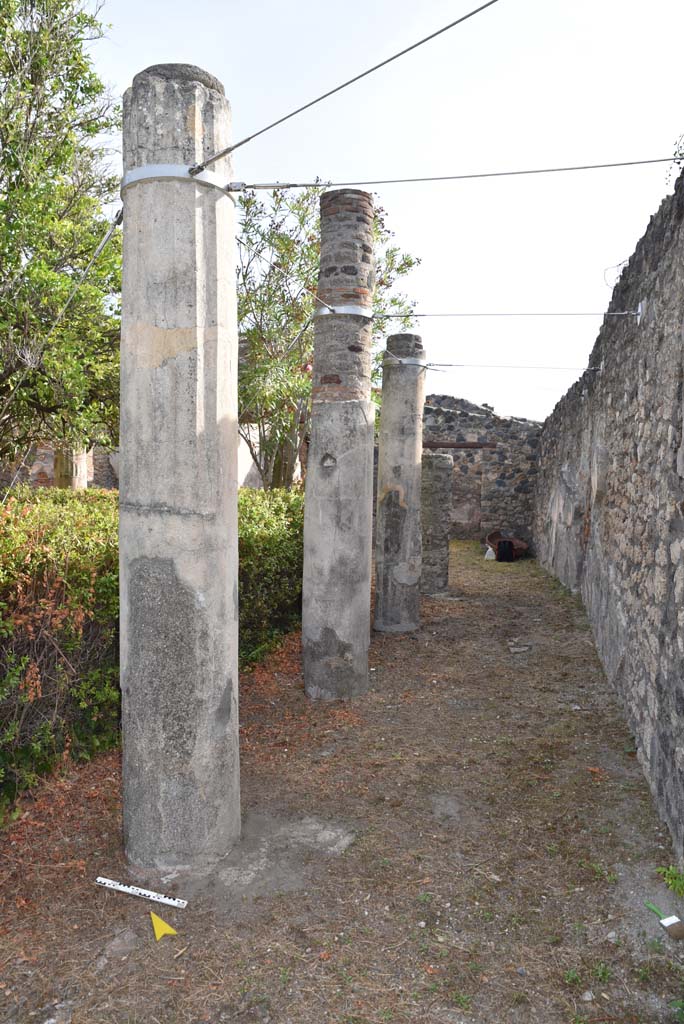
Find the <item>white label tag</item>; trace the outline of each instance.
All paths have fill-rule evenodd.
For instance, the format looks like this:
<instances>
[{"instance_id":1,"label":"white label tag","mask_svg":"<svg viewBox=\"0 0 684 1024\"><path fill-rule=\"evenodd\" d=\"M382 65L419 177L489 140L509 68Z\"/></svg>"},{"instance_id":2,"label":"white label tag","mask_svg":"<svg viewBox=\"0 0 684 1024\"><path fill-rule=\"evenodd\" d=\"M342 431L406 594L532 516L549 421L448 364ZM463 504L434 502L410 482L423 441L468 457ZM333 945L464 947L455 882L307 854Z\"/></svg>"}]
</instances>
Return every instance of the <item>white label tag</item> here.
<instances>
[{"instance_id":1,"label":"white label tag","mask_svg":"<svg viewBox=\"0 0 684 1024\"><path fill-rule=\"evenodd\" d=\"M135 886L125 884L103 877L96 877L95 884L109 889L178 908L184 908L188 905L186 900L171 897Z\"/></svg>"}]
</instances>

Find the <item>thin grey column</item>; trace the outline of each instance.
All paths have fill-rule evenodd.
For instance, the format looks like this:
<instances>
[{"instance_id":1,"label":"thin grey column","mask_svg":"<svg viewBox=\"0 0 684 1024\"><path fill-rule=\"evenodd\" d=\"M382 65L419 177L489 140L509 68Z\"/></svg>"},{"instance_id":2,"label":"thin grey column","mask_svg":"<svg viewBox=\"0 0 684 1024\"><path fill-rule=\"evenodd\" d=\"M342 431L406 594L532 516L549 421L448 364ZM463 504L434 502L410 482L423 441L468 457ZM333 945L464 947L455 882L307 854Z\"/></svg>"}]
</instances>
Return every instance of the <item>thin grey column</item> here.
<instances>
[{"instance_id":1,"label":"thin grey column","mask_svg":"<svg viewBox=\"0 0 684 1024\"><path fill-rule=\"evenodd\" d=\"M403 632L417 629L420 620L421 537L421 487L422 421L425 386L425 354L421 338L413 333L388 336L383 364L382 398L379 439L376 527L376 583L374 629L387 632Z\"/></svg>"},{"instance_id":2,"label":"thin grey column","mask_svg":"<svg viewBox=\"0 0 684 1024\"><path fill-rule=\"evenodd\" d=\"M449 532L451 517L453 457L447 453L428 451L423 451L422 464L422 534L423 544L422 559L421 592L428 595L448 590L449 549Z\"/></svg>"},{"instance_id":3,"label":"thin grey column","mask_svg":"<svg viewBox=\"0 0 684 1024\"><path fill-rule=\"evenodd\" d=\"M221 83L200 68L181 64L152 66L136 76L124 99L124 229L122 307L120 501L121 655L125 849L130 861L145 868L202 867L223 856L240 835L237 679L237 334L234 265L235 210L232 198L217 189L189 177L185 170L230 143L230 111ZM212 164L212 171L222 183L234 177L229 159Z\"/></svg>"},{"instance_id":4,"label":"thin grey column","mask_svg":"<svg viewBox=\"0 0 684 1024\"><path fill-rule=\"evenodd\" d=\"M347 188L321 196L321 257L318 290L319 306L315 322L311 438L307 467L304 536L303 610L302 633L305 689L309 697L321 699L348 699L367 691L370 624L370 599L374 409L371 400L371 305L374 286L373 233L374 210L370 194Z\"/></svg>"}]
</instances>

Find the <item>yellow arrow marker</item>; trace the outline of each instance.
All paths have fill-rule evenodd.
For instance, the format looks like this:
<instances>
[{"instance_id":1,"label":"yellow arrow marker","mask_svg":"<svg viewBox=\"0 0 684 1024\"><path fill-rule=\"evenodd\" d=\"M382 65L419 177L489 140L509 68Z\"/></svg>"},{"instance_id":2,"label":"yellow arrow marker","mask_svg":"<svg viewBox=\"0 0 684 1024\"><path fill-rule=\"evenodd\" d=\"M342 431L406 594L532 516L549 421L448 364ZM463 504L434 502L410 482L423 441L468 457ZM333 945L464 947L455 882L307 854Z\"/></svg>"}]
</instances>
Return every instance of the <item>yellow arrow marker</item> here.
<instances>
[{"instance_id":1,"label":"yellow arrow marker","mask_svg":"<svg viewBox=\"0 0 684 1024\"><path fill-rule=\"evenodd\" d=\"M177 934L176 930L154 913L150 912L156 941L158 941L165 935L175 935Z\"/></svg>"}]
</instances>

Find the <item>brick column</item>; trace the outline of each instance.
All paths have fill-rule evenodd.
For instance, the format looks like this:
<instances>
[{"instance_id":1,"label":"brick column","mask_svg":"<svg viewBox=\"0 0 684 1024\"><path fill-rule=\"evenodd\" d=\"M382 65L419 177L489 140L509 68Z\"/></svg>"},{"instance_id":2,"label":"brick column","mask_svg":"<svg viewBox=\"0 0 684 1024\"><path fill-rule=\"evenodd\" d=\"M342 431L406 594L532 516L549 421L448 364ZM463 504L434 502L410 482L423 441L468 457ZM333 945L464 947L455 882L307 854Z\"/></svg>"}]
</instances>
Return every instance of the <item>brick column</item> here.
<instances>
[{"instance_id":1,"label":"brick column","mask_svg":"<svg viewBox=\"0 0 684 1024\"><path fill-rule=\"evenodd\" d=\"M305 688L309 697L323 699L348 699L366 691L368 684L372 510L372 475L374 410L370 396L371 346L371 307L374 284L373 237L374 210L370 194L346 188L321 196L321 250L318 296L321 301L315 324L311 439L308 457L305 512L302 639Z\"/></svg>"}]
</instances>

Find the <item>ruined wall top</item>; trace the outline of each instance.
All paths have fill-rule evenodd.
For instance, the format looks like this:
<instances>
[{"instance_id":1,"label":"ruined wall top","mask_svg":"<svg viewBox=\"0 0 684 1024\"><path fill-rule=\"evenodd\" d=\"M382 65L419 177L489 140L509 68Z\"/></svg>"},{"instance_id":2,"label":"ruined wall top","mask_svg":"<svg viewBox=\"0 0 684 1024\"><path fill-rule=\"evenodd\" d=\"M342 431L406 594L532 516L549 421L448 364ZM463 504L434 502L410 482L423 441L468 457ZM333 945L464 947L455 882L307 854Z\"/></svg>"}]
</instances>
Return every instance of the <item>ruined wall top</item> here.
<instances>
[{"instance_id":1,"label":"ruined wall top","mask_svg":"<svg viewBox=\"0 0 684 1024\"><path fill-rule=\"evenodd\" d=\"M478 405L467 400L447 395L432 395L426 396L426 430L442 425L448 430L464 433L476 433L478 437L471 439L482 441L503 437L511 438L516 437L524 438L537 435L541 429L542 423L520 417L507 417L498 415L490 405ZM470 440L464 436L451 438L455 440Z\"/></svg>"}]
</instances>

